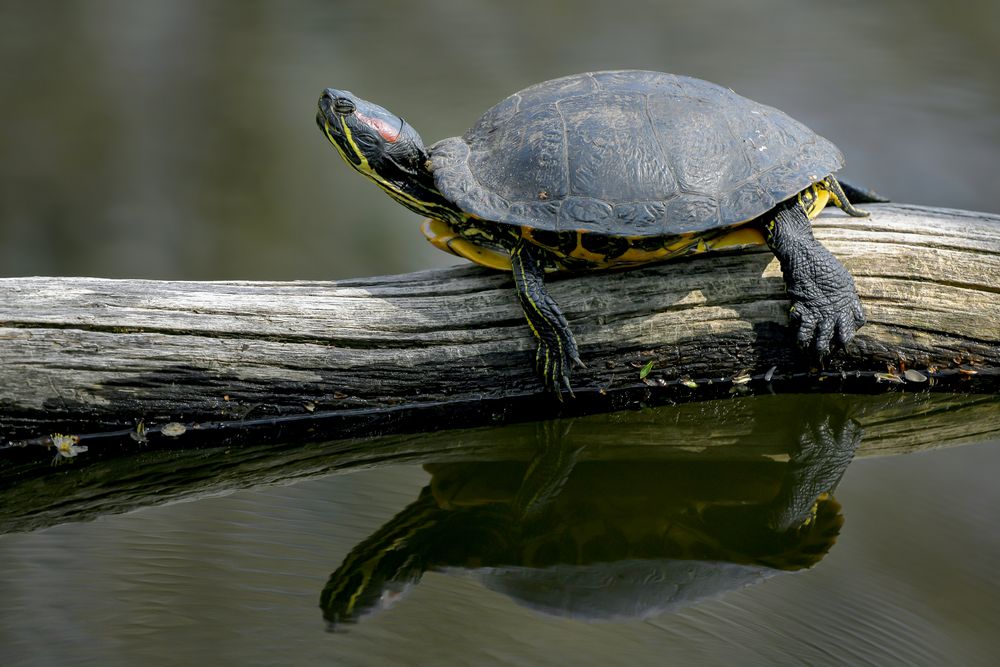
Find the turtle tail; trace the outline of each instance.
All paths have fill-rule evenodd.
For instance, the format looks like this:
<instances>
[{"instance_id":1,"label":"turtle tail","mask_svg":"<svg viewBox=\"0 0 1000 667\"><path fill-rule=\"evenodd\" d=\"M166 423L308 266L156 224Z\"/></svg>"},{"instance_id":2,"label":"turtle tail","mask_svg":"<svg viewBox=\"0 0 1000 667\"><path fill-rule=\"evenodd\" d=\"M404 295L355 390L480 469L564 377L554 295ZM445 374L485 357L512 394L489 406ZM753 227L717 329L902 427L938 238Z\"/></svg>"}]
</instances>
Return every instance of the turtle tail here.
<instances>
[{"instance_id":1,"label":"turtle tail","mask_svg":"<svg viewBox=\"0 0 1000 667\"><path fill-rule=\"evenodd\" d=\"M838 179L839 184L850 202L855 204L874 203L889 203L891 200L870 189L854 185Z\"/></svg>"}]
</instances>

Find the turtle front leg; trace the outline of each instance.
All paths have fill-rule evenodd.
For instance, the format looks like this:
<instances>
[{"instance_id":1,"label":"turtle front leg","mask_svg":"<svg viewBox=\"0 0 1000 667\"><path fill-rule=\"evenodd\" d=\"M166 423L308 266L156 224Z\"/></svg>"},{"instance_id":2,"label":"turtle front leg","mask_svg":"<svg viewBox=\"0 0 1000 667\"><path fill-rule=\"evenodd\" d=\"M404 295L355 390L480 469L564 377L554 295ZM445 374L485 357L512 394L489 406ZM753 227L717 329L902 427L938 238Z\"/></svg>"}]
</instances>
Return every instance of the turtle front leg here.
<instances>
[{"instance_id":1,"label":"turtle front leg","mask_svg":"<svg viewBox=\"0 0 1000 667\"><path fill-rule=\"evenodd\" d=\"M865 321L865 316L853 279L844 266L814 238L810 221L804 209L796 200L781 204L772 211L773 217L765 222L765 237L769 246L780 262L787 288L792 301L791 316L799 322L798 343L803 348L814 348L821 358L829 353L833 342L845 347Z\"/></svg>"},{"instance_id":2,"label":"turtle front leg","mask_svg":"<svg viewBox=\"0 0 1000 667\"><path fill-rule=\"evenodd\" d=\"M563 388L573 395L569 377L573 365L585 367L579 357L576 342L565 318L557 304L547 292L544 285L544 269L540 249L522 239L517 242L511 253L511 264L518 298L530 327L538 342L536 353L536 369L547 390L553 392L561 402Z\"/></svg>"}]
</instances>

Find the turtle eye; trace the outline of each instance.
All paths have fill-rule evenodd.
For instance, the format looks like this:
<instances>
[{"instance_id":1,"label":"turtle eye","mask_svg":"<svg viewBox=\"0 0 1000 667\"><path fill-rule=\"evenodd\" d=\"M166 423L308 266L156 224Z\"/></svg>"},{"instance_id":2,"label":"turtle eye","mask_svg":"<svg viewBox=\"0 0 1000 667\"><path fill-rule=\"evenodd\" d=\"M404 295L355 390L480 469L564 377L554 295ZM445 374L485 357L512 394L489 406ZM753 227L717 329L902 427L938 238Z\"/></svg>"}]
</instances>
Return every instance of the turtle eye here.
<instances>
[{"instance_id":1,"label":"turtle eye","mask_svg":"<svg viewBox=\"0 0 1000 667\"><path fill-rule=\"evenodd\" d=\"M333 105L335 112L344 115L352 114L355 111L356 107L355 103L350 99L343 97L337 97L334 101Z\"/></svg>"}]
</instances>

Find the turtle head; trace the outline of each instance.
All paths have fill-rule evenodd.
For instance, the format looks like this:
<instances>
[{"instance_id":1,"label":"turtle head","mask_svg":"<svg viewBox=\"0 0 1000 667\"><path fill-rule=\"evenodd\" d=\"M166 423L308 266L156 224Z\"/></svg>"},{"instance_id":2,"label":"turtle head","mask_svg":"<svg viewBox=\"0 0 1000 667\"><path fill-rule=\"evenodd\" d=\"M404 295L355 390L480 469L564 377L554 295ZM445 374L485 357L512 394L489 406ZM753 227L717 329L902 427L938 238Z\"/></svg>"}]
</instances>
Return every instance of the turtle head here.
<instances>
[{"instance_id":1,"label":"turtle head","mask_svg":"<svg viewBox=\"0 0 1000 667\"><path fill-rule=\"evenodd\" d=\"M416 173L427 160L426 150L419 134L402 119L381 107L358 97L347 91L326 88L320 99L317 122L324 133L348 162L363 172L373 171L375 176L390 170L390 164L400 170Z\"/></svg>"},{"instance_id":2,"label":"turtle head","mask_svg":"<svg viewBox=\"0 0 1000 667\"><path fill-rule=\"evenodd\" d=\"M346 91L329 88L322 93L318 103L317 123L323 133L350 166L372 180L395 199L415 212L433 217L442 217L438 207L452 208L434 186L434 179L428 167L429 156L421 136L400 117L377 105Z\"/></svg>"}]
</instances>

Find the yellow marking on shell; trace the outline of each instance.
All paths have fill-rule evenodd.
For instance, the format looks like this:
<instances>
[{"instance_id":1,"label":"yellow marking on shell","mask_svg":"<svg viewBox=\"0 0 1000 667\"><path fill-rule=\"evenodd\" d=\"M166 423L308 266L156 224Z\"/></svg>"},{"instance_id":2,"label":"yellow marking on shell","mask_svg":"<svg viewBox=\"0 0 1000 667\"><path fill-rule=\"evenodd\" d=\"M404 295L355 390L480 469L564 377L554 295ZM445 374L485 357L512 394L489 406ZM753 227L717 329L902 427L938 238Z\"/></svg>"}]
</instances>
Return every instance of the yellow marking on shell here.
<instances>
[{"instance_id":1,"label":"yellow marking on shell","mask_svg":"<svg viewBox=\"0 0 1000 667\"><path fill-rule=\"evenodd\" d=\"M608 258L583 247L583 235L591 232L577 231L574 248L567 254L556 247L537 240L531 228L521 228L521 234L524 239L549 251L555 264L547 267L546 271L559 270L580 271L580 265L567 265L560 260L571 259L586 262L589 269L603 269L626 268L662 261L677 257L748 245L765 245L763 234L755 225L740 225L733 227L703 232L682 234L665 240L660 247L647 249L636 246L647 239L642 237L624 238L632 246L616 257ZM510 256L502 251L479 245L477 241L461 235L451 224L438 219L426 219L421 228L424 235L432 245L444 251L490 268L506 271L511 271Z\"/></svg>"},{"instance_id":2,"label":"yellow marking on shell","mask_svg":"<svg viewBox=\"0 0 1000 667\"><path fill-rule=\"evenodd\" d=\"M588 250L583 245L583 235L588 232L580 230L576 230L576 245L569 255L571 257L589 262L596 265L604 265L606 262L605 256Z\"/></svg>"},{"instance_id":3,"label":"yellow marking on shell","mask_svg":"<svg viewBox=\"0 0 1000 667\"><path fill-rule=\"evenodd\" d=\"M611 265L616 266L635 266L664 260L684 252L683 250L679 251L662 248L651 250L645 250L632 247L627 250L620 256L610 261ZM691 241L686 241L683 247L688 247ZM603 265L609 262L602 262Z\"/></svg>"},{"instance_id":4,"label":"yellow marking on shell","mask_svg":"<svg viewBox=\"0 0 1000 667\"><path fill-rule=\"evenodd\" d=\"M630 266L635 266L659 261L670 256L661 249L654 251L642 250L631 248L620 256L611 261L613 265ZM601 264L604 265L608 263L602 261Z\"/></svg>"},{"instance_id":5,"label":"yellow marking on shell","mask_svg":"<svg viewBox=\"0 0 1000 667\"><path fill-rule=\"evenodd\" d=\"M543 243L539 242L535 237L534 230L530 228L521 228L521 236L525 239L540 247L550 250L555 250L555 248Z\"/></svg>"},{"instance_id":6,"label":"yellow marking on shell","mask_svg":"<svg viewBox=\"0 0 1000 667\"><path fill-rule=\"evenodd\" d=\"M457 233L450 224L437 219L426 219L421 227L421 231L430 243L441 250L466 259L489 268L505 271L512 271L509 255L495 250L477 245Z\"/></svg>"},{"instance_id":7,"label":"yellow marking on shell","mask_svg":"<svg viewBox=\"0 0 1000 667\"><path fill-rule=\"evenodd\" d=\"M748 245L764 245L766 242L760 230L753 226L747 225L743 225L732 229L718 238L711 240L710 244L710 249L718 249L737 246Z\"/></svg>"},{"instance_id":8,"label":"yellow marking on shell","mask_svg":"<svg viewBox=\"0 0 1000 667\"><path fill-rule=\"evenodd\" d=\"M666 260L682 256L747 245L761 245L765 243L763 234L755 227L748 224L724 229L710 230L699 234L688 233L665 239L661 247L651 248L643 248L638 246L649 239L642 237L626 237L624 240L631 245L620 256L610 258L586 249L582 244L582 234L594 232L578 232L575 246L568 254L553 246L537 241L532 229L523 229L522 234L524 238L548 250L555 256L556 262L562 264L561 259L573 259L587 262L592 269L628 268ZM579 270L579 266L562 266L568 270Z\"/></svg>"}]
</instances>

